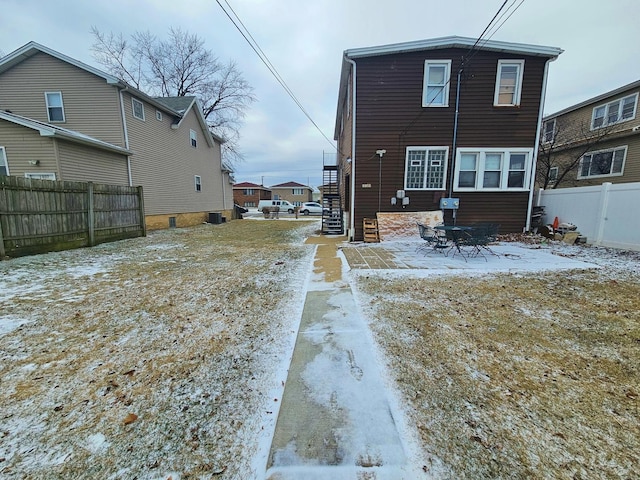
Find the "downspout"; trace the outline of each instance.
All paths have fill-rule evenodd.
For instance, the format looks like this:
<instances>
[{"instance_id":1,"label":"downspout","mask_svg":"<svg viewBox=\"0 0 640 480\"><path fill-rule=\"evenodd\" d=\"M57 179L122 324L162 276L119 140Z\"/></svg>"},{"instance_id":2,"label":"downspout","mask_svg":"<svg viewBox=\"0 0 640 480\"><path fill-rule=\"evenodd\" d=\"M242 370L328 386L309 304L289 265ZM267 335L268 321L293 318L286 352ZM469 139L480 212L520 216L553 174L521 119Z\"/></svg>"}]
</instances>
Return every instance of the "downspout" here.
<instances>
[{"instance_id":1,"label":"downspout","mask_svg":"<svg viewBox=\"0 0 640 480\"><path fill-rule=\"evenodd\" d=\"M532 160L531 165L529 194L526 221L524 232L529 232L531 225L531 219L535 182L535 178L537 166L537 157L539 149L540 130L541 132L543 114L547 83L549 63L556 58L548 59L545 65L544 71L539 114Z\"/></svg>"},{"instance_id":2,"label":"downspout","mask_svg":"<svg viewBox=\"0 0 640 480\"><path fill-rule=\"evenodd\" d=\"M120 90L119 89L120 106L123 125L123 130L125 146L126 149L129 150L129 145L128 132L124 107L123 97L122 93L128 90L128 87ZM128 178L129 186L133 186L131 168L130 155L127 155L127 166Z\"/></svg>"},{"instance_id":3,"label":"downspout","mask_svg":"<svg viewBox=\"0 0 640 480\"><path fill-rule=\"evenodd\" d=\"M457 138L458 126L459 110L460 90L461 76L464 66L464 59L458 71L457 75L456 96L456 103L454 121L454 126L452 143L451 164L451 172L449 182L449 193L448 197L452 199L453 193L453 187L455 171L456 155ZM453 224L456 225L456 209L452 209L453 220Z\"/></svg>"},{"instance_id":4,"label":"downspout","mask_svg":"<svg viewBox=\"0 0 640 480\"><path fill-rule=\"evenodd\" d=\"M352 114L352 137L351 141L352 145L351 150L351 177L350 198L349 200L350 204L349 227L350 236L349 240L353 242L355 231L355 198L356 146L356 63L345 55L343 59L352 65L352 93L351 100L353 105Z\"/></svg>"}]
</instances>

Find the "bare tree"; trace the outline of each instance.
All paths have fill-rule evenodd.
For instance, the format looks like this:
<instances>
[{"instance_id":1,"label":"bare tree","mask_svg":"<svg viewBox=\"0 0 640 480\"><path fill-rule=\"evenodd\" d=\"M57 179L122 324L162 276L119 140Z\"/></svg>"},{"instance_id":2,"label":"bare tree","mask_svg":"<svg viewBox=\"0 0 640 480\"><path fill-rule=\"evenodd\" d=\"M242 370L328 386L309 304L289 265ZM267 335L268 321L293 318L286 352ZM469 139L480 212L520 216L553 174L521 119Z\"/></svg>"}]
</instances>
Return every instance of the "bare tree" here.
<instances>
[{"instance_id":1,"label":"bare tree","mask_svg":"<svg viewBox=\"0 0 640 480\"><path fill-rule=\"evenodd\" d=\"M611 132L615 124L592 130L590 125L587 121L572 120L562 117L554 119L553 130L543 131L540 139L538 153L536 175L537 184L544 189L554 189L575 179L583 156L597 147ZM557 169L557 174L552 177L551 173L553 169Z\"/></svg>"},{"instance_id":2,"label":"bare tree","mask_svg":"<svg viewBox=\"0 0 640 480\"><path fill-rule=\"evenodd\" d=\"M244 78L234 61L222 62L210 51L206 49L203 40L196 35L171 27L167 40L162 40L148 32L135 32L128 41L120 34L104 34L95 27L90 30L95 40L92 49L94 58L112 74L152 96L197 96L209 127L213 132L227 140L223 147L223 157L227 163L234 164L242 159L238 144L240 128L247 108L255 99L252 88Z\"/></svg>"}]
</instances>

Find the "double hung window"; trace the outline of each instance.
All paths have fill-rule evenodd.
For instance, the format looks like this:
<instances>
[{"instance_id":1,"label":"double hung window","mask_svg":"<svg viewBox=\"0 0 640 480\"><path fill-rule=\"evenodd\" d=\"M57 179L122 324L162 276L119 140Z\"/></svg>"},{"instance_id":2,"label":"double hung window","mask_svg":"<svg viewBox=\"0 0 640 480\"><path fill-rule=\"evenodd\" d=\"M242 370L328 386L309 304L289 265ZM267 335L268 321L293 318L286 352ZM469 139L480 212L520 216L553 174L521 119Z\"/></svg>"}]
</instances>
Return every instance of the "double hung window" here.
<instances>
[{"instance_id":1,"label":"double hung window","mask_svg":"<svg viewBox=\"0 0 640 480\"><path fill-rule=\"evenodd\" d=\"M454 177L455 191L478 191L527 190L529 183L529 170L532 154L532 149L493 149L489 150L466 148L460 148L457 152L456 167Z\"/></svg>"},{"instance_id":2,"label":"double hung window","mask_svg":"<svg viewBox=\"0 0 640 480\"><path fill-rule=\"evenodd\" d=\"M496 80L496 84L494 96L494 106L520 106L522 83L524 64L524 60L499 60Z\"/></svg>"},{"instance_id":3,"label":"double hung window","mask_svg":"<svg viewBox=\"0 0 640 480\"><path fill-rule=\"evenodd\" d=\"M448 102L450 82L451 60L425 60L422 107L448 107Z\"/></svg>"},{"instance_id":4,"label":"double hung window","mask_svg":"<svg viewBox=\"0 0 640 480\"><path fill-rule=\"evenodd\" d=\"M591 125L592 130L616 123L634 119L636 114L638 94L636 93L603 105L599 105L593 109Z\"/></svg>"},{"instance_id":5,"label":"double hung window","mask_svg":"<svg viewBox=\"0 0 640 480\"><path fill-rule=\"evenodd\" d=\"M577 179L584 179L596 177L617 176L622 175L626 156L627 147L624 146L616 148L586 153L580 161Z\"/></svg>"},{"instance_id":6,"label":"double hung window","mask_svg":"<svg viewBox=\"0 0 640 480\"><path fill-rule=\"evenodd\" d=\"M304 189L302 188L293 188L292 191L292 195L304 195Z\"/></svg>"},{"instance_id":7,"label":"double hung window","mask_svg":"<svg viewBox=\"0 0 640 480\"><path fill-rule=\"evenodd\" d=\"M202 185L201 176L197 175L194 176L195 187L195 191L197 192L201 192L202 190Z\"/></svg>"},{"instance_id":8,"label":"double hung window","mask_svg":"<svg viewBox=\"0 0 640 480\"><path fill-rule=\"evenodd\" d=\"M48 118L49 122L65 122L64 107L63 108L62 92L45 92L45 98L47 110Z\"/></svg>"},{"instance_id":9,"label":"double hung window","mask_svg":"<svg viewBox=\"0 0 640 480\"><path fill-rule=\"evenodd\" d=\"M550 143L555 140L556 128L556 120L552 119L545 122L543 126L543 132L542 139L543 143Z\"/></svg>"},{"instance_id":10,"label":"double hung window","mask_svg":"<svg viewBox=\"0 0 640 480\"><path fill-rule=\"evenodd\" d=\"M144 108L144 104L140 101L134 98L132 98L132 107L133 115L134 117L144 121L145 119Z\"/></svg>"},{"instance_id":11,"label":"double hung window","mask_svg":"<svg viewBox=\"0 0 640 480\"><path fill-rule=\"evenodd\" d=\"M405 189L424 190L441 190L445 188L445 180L447 164L448 147L407 147L406 155L405 176Z\"/></svg>"},{"instance_id":12,"label":"double hung window","mask_svg":"<svg viewBox=\"0 0 640 480\"><path fill-rule=\"evenodd\" d=\"M190 130L190 143L192 147L197 148L197 134L194 130Z\"/></svg>"}]
</instances>

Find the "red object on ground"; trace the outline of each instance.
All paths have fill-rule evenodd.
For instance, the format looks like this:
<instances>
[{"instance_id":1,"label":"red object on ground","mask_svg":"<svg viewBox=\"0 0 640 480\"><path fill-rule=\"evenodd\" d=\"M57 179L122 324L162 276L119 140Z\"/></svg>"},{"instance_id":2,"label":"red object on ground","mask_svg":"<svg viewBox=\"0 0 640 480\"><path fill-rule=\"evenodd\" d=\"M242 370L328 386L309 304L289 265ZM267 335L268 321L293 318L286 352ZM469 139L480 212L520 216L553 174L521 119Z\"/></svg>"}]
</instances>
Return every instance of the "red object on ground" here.
<instances>
[{"instance_id":1,"label":"red object on ground","mask_svg":"<svg viewBox=\"0 0 640 480\"><path fill-rule=\"evenodd\" d=\"M552 225L554 229L554 230L558 229L559 224L559 220L557 216L556 216L554 220Z\"/></svg>"}]
</instances>

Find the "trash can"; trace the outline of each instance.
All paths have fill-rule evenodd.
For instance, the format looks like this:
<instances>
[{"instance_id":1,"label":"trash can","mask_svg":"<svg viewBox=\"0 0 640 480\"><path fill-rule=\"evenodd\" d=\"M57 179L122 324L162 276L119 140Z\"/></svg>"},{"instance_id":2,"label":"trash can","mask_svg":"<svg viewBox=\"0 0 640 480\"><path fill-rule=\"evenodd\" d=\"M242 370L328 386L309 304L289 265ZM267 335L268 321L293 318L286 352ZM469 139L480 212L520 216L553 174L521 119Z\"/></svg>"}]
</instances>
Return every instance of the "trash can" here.
<instances>
[{"instance_id":1,"label":"trash can","mask_svg":"<svg viewBox=\"0 0 640 480\"><path fill-rule=\"evenodd\" d=\"M207 223L216 224L221 224L222 222L222 214L218 212L212 212L210 213L209 214L209 222Z\"/></svg>"}]
</instances>

